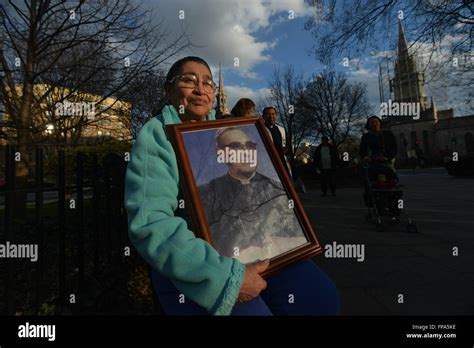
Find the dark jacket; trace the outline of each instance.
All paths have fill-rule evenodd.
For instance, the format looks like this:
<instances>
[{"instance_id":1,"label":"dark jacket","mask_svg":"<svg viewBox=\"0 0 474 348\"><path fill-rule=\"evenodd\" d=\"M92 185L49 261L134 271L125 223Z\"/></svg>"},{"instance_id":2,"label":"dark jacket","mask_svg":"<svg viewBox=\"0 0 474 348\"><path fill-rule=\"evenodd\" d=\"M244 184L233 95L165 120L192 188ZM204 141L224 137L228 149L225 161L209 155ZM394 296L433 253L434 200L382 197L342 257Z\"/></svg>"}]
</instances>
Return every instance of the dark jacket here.
<instances>
[{"instance_id":1,"label":"dark jacket","mask_svg":"<svg viewBox=\"0 0 474 348\"><path fill-rule=\"evenodd\" d=\"M359 150L359 154L361 158L368 156L380 156L387 157L390 162L397 154L397 146L395 137L391 131L385 130L380 131L382 132L376 133L370 131L362 136L360 147Z\"/></svg>"},{"instance_id":2,"label":"dark jacket","mask_svg":"<svg viewBox=\"0 0 474 348\"><path fill-rule=\"evenodd\" d=\"M298 220L292 209L288 209L288 197L281 183L275 181L257 172L247 185L243 185L239 181L226 174L198 187L209 228L215 248L224 256L235 257L234 248L238 247L242 251L252 246L259 246L263 241L264 237L276 236L281 237L299 237L300 230Z\"/></svg>"},{"instance_id":3,"label":"dark jacket","mask_svg":"<svg viewBox=\"0 0 474 348\"><path fill-rule=\"evenodd\" d=\"M337 149L334 145L330 144L328 144L330 151L331 165L331 169L335 169L338 167L339 161L339 155ZM323 144L320 144L315 150L313 156L313 163L316 167L318 170L322 170L321 151Z\"/></svg>"}]
</instances>

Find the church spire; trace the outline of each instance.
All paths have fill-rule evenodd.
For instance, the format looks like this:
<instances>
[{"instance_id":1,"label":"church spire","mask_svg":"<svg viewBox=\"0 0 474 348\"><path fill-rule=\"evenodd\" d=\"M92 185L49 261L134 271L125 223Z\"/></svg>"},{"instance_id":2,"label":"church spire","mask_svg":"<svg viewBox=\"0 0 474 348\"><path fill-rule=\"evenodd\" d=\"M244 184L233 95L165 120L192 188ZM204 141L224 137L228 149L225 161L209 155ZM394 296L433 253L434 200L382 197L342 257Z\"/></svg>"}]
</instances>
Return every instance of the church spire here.
<instances>
[{"instance_id":1,"label":"church spire","mask_svg":"<svg viewBox=\"0 0 474 348\"><path fill-rule=\"evenodd\" d=\"M428 109L428 99L425 92L425 83L424 72L419 70L417 64L415 55L409 53L407 41L402 21L399 19L398 26L399 31L398 42L398 55L395 62L395 66L394 77L392 81L394 96L394 101L399 102L405 102L420 103L420 108L422 112Z\"/></svg>"},{"instance_id":2,"label":"church spire","mask_svg":"<svg viewBox=\"0 0 474 348\"><path fill-rule=\"evenodd\" d=\"M224 114L225 115L229 114L229 110L227 104L227 98L224 91L224 84L222 68L221 62L219 65L219 82L217 98L216 113L217 118L221 118Z\"/></svg>"},{"instance_id":3,"label":"church spire","mask_svg":"<svg viewBox=\"0 0 474 348\"><path fill-rule=\"evenodd\" d=\"M405 35L403 24L401 19L400 18L398 24L399 26L398 48L398 53L399 55L404 54L408 54L408 47Z\"/></svg>"},{"instance_id":4,"label":"church spire","mask_svg":"<svg viewBox=\"0 0 474 348\"><path fill-rule=\"evenodd\" d=\"M222 69L222 65L220 62L219 64L219 93L223 93L224 91L224 86Z\"/></svg>"}]
</instances>

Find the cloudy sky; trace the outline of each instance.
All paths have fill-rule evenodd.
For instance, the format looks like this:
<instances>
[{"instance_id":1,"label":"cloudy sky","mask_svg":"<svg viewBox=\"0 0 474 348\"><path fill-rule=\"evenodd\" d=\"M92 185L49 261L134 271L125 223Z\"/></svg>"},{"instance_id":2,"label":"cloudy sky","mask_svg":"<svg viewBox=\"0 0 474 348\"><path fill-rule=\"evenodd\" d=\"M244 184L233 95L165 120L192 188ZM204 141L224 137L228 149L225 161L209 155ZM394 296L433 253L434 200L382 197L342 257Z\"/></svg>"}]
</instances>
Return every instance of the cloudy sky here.
<instances>
[{"instance_id":1,"label":"cloudy sky","mask_svg":"<svg viewBox=\"0 0 474 348\"><path fill-rule=\"evenodd\" d=\"M152 0L145 0L143 5L152 10L157 21L162 20L169 33L180 33L185 30L194 46L181 53L182 56L195 55L202 57L211 65L215 79L217 80L219 62L223 67L225 88L230 110L240 97L249 97L256 101L268 92L268 82L275 66L289 64L308 78L324 69L310 52L316 42L309 32L304 30L304 23L313 10L305 4L303 0ZM349 67L342 66L342 59L335 69L346 72L349 79L367 84L368 96L374 112L379 109L378 74L378 65L380 61L370 55L363 57L350 57ZM387 51L396 48L398 32L397 27L388 29L384 36ZM239 66L234 66L235 57L239 59ZM427 91L430 96L432 91L427 87ZM449 104L449 96L444 103ZM409 40L411 33L406 33Z\"/></svg>"}]
</instances>

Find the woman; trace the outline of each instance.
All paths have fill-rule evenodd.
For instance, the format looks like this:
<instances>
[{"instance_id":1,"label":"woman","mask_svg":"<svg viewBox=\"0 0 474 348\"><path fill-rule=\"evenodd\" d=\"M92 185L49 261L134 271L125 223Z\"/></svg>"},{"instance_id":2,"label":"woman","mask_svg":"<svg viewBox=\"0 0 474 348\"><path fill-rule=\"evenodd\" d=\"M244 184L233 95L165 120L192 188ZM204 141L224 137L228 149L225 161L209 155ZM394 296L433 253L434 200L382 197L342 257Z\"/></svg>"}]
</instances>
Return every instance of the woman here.
<instances>
[{"instance_id":1,"label":"woman","mask_svg":"<svg viewBox=\"0 0 474 348\"><path fill-rule=\"evenodd\" d=\"M265 281L260 275L268 266L268 260L246 265L241 264L238 260L222 256L207 242L194 236L188 227L186 211L178 209L179 191L179 174L175 153L165 133L166 125L184 122L199 122L215 119L215 112L212 108L215 94L215 87L209 65L199 57L186 57L173 64L167 75L165 89L168 102L160 114L144 125L134 145L131 160L127 168L125 202L128 214L130 239L140 254L152 267L152 281L159 300L166 313L173 315L250 315L295 314L334 314L338 306L337 290L331 281L310 261L300 262ZM301 297L292 306L288 305L287 297L281 298L282 291Z\"/></svg>"},{"instance_id":2,"label":"woman","mask_svg":"<svg viewBox=\"0 0 474 348\"><path fill-rule=\"evenodd\" d=\"M398 177L396 176L394 164L397 151L397 147L395 137L392 132L386 130L382 130L382 126L381 119L377 116L372 116L367 119L365 127L368 131L362 138L359 150L360 157L365 164L371 163L371 170L366 172L369 168L365 167L363 175L375 176L389 169L395 176L395 177L398 182ZM364 180L364 199L366 206L370 206L373 204L369 194L370 189L367 182ZM397 201L396 199L390 199L390 209L394 215L393 219L398 220L399 211L396 205Z\"/></svg>"},{"instance_id":3,"label":"woman","mask_svg":"<svg viewBox=\"0 0 474 348\"><path fill-rule=\"evenodd\" d=\"M393 162L397 152L397 146L395 138L392 132L382 129L381 119L377 116L372 116L367 119L365 127L368 131L368 132L362 136L359 152L360 158L365 162L369 161L373 158L380 158L386 160L389 164L393 166Z\"/></svg>"},{"instance_id":4,"label":"woman","mask_svg":"<svg viewBox=\"0 0 474 348\"><path fill-rule=\"evenodd\" d=\"M236 104L231 111L231 116L234 117L250 117L255 116L255 104L251 99L245 98L241 98Z\"/></svg>"}]
</instances>

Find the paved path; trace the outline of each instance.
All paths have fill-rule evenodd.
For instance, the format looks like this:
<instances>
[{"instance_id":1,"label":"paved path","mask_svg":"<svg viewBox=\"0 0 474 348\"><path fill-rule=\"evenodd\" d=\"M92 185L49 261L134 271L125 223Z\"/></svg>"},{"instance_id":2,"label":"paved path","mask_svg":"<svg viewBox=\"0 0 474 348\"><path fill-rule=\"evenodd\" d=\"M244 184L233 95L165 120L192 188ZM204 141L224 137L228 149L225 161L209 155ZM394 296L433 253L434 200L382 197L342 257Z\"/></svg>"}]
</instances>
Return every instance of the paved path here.
<instances>
[{"instance_id":1,"label":"paved path","mask_svg":"<svg viewBox=\"0 0 474 348\"><path fill-rule=\"evenodd\" d=\"M417 315L474 315L474 178L455 178L448 176L443 169L426 169L415 172L402 170L399 174L404 188L406 209L417 224L420 234L409 234L405 232L405 222L398 226L390 226L385 232L375 232L375 226L364 222L365 208L362 201L361 189L351 188L338 190L337 197L320 197L320 193L313 190L299 196L312 222L318 237L323 246L333 242L365 245L365 262L358 262L354 259L327 258L321 254L314 259L331 277L340 289L342 306L341 314L352 315L375 315L394 314ZM398 294L403 294L404 304L398 303ZM453 256L453 247L459 248L459 256Z\"/></svg>"}]
</instances>

